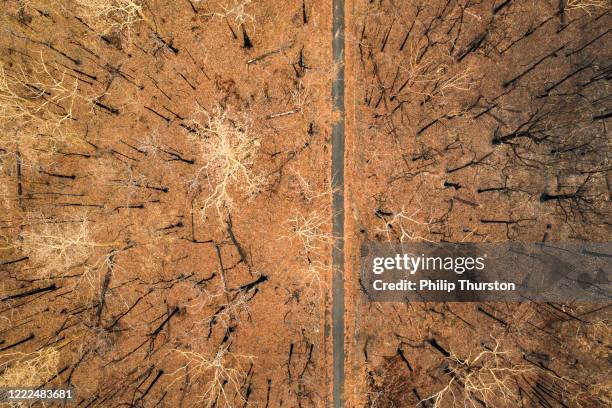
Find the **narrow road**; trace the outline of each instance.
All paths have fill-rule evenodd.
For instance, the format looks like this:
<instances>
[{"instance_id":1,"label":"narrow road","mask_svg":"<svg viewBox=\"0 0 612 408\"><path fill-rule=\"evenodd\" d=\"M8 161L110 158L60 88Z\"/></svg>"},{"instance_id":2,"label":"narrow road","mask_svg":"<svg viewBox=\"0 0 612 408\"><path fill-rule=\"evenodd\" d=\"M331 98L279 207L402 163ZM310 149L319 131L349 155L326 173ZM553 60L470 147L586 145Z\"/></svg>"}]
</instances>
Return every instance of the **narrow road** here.
<instances>
[{"instance_id":1,"label":"narrow road","mask_svg":"<svg viewBox=\"0 0 612 408\"><path fill-rule=\"evenodd\" d=\"M332 294L333 388L333 408L343 408L344 404L343 392L344 378L344 314L345 310L344 297L344 164L345 138L344 73L344 30L344 0L333 0L333 60L339 67L336 77L333 82L332 89L333 107L339 114L339 119L332 128L332 175L333 201L332 230L335 238L335 245L332 251L333 275Z\"/></svg>"}]
</instances>

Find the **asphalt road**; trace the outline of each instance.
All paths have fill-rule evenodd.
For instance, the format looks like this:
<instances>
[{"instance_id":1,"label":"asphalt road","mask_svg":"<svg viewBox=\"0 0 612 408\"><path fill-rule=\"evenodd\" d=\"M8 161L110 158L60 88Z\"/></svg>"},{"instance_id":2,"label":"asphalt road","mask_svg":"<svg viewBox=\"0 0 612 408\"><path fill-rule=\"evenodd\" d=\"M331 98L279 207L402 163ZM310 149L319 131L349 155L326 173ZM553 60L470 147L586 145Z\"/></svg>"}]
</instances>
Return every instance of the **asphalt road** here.
<instances>
[{"instance_id":1,"label":"asphalt road","mask_svg":"<svg viewBox=\"0 0 612 408\"><path fill-rule=\"evenodd\" d=\"M345 310L344 297L344 161L345 143L344 70L344 22L344 0L333 0L333 60L340 66L337 75L333 82L332 90L333 106L334 110L339 112L340 118L334 125L332 129L332 172L333 204L332 229L336 243L332 251L333 274L332 293L333 389L333 408L340 408L344 406L343 394L344 376L344 314Z\"/></svg>"}]
</instances>

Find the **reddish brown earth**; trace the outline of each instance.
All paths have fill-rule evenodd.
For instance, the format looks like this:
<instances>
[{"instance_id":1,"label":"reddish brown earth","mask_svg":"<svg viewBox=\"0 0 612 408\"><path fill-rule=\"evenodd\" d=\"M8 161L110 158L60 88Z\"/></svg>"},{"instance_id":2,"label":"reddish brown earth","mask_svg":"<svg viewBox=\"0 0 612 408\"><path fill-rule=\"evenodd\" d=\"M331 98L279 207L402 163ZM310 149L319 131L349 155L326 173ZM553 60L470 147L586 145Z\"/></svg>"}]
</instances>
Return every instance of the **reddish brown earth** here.
<instances>
[{"instance_id":1,"label":"reddish brown earth","mask_svg":"<svg viewBox=\"0 0 612 408\"><path fill-rule=\"evenodd\" d=\"M329 192L330 82L332 68L330 47L331 4L306 1L245 3L243 21L232 10L239 2L151 1L142 10L144 18L126 31L101 36L96 24L74 5L63 2L2 2L1 63L6 72L14 77L23 68L31 82L43 76L41 60L53 79L77 88L71 117L57 133L35 134L32 122L9 121L2 126L12 133L1 137L3 206L1 216L2 319L0 325L2 385L76 388L78 406L219 406L322 406L327 398L325 316L329 267ZM240 176L228 188L234 206L201 210L212 190L202 169L207 164L193 131L195 118L206 126L204 111L215 117L215 109L228 113L223 125L239 131L244 122L256 144L256 157L245 157L253 174L261 178L258 191L246 196ZM319 237L307 248L294 230L294 218L308 220ZM53 106L45 121L67 108L68 98ZM26 372L27 384L15 380L15 370ZM37 379L28 374L28 366L40 373ZM62 244L66 254L47 247Z\"/></svg>"},{"instance_id":2,"label":"reddish brown earth","mask_svg":"<svg viewBox=\"0 0 612 408\"><path fill-rule=\"evenodd\" d=\"M0 386L74 388L78 407L331 407L330 277L332 236L331 171L332 80L336 70L331 56L332 2L305 0L137 1L138 12L93 15L92 4L130 4L127 0L108 1L3 0L0 4L0 339ZM346 3L346 218L345 241L346 339L345 407L602 407L611 405L610 304L504 303L375 303L367 301L359 285L359 245L364 242L468 242L608 240L610 236L610 4L580 8L577 1L363 0Z\"/></svg>"},{"instance_id":3,"label":"reddish brown earth","mask_svg":"<svg viewBox=\"0 0 612 408\"><path fill-rule=\"evenodd\" d=\"M577 240L607 241L610 237L609 96L609 7L559 11L559 2L494 1L372 2L358 1L352 9L350 70L354 92L347 97L353 101L347 114L353 128L347 153L352 177L348 191L347 240L353 244L347 258L353 271L346 288L355 296L348 341L352 379L347 387L352 406L495 407L544 406L601 407L610 405L610 304L500 303L370 303L359 287L359 243L368 241L499 242L511 240L530 242Z\"/></svg>"}]
</instances>

